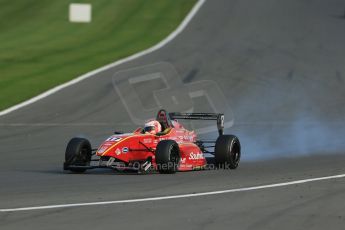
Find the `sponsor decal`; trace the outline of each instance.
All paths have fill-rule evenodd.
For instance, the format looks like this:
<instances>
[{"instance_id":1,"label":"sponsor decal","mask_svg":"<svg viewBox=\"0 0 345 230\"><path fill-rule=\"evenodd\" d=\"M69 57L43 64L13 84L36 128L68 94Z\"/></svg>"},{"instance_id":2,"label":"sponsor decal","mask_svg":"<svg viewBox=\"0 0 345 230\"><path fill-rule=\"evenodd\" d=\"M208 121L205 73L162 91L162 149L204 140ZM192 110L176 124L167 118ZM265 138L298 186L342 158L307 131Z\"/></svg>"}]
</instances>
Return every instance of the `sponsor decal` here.
<instances>
[{"instance_id":1,"label":"sponsor decal","mask_svg":"<svg viewBox=\"0 0 345 230\"><path fill-rule=\"evenodd\" d=\"M129 151L128 147L123 147L122 149L122 153L127 153Z\"/></svg>"},{"instance_id":2,"label":"sponsor decal","mask_svg":"<svg viewBox=\"0 0 345 230\"><path fill-rule=\"evenodd\" d=\"M152 139L150 138L145 138L147 139L143 139L143 143L146 144L148 144L152 142Z\"/></svg>"},{"instance_id":3,"label":"sponsor decal","mask_svg":"<svg viewBox=\"0 0 345 230\"><path fill-rule=\"evenodd\" d=\"M204 157L202 153L195 153L191 152L189 155L189 160L197 160L205 158Z\"/></svg>"},{"instance_id":4,"label":"sponsor decal","mask_svg":"<svg viewBox=\"0 0 345 230\"><path fill-rule=\"evenodd\" d=\"M193 141L193 137L192 136L188 136L186 134L183 138L188 141Z\"/></svg>"},{"instance_id":5,"label":"sponsor decal","mask_svg":"<svg viewBox=\"0 0 345 230\"><path fill-rule=\"evenodd\" d=\"M121 153L121 151L118 147L115 151L116 155L120 155Z\"/></svg>"},{"instance_id":6,"label":"sponsor decal","mask_svg":"<svg viewBox=\"0 0 345 230\"><path fill-rule=\"evenodd\" d=\"M184 164L186 162L186 158L181 158L180 163Z\"/></svg>"},{"instance_id":7,"label":"sponsor decal","mask_svg":"<svg viewBox=\"0 0 345 230\"><path fill-rule=\"evenodd\" d=\"M102 146L98 151L98 153L104 153L108 147L109 146Z\"/></svg>"}]
</instances>

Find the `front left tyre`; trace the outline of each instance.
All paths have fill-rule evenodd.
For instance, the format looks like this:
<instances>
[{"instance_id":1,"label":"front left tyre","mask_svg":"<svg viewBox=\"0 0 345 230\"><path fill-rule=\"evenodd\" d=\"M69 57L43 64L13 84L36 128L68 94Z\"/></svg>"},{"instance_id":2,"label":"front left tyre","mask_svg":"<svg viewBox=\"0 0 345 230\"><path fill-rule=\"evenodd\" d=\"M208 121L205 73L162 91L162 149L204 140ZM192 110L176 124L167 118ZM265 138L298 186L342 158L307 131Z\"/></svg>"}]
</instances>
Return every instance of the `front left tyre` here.
<instances>
[{"instance_id":1,"label":"front left tyre","mask_svg":"<svg viewBox=\"0 0 345 230\"><path fill-rule=\"evenodd\" d=\"M90 164L92 154L92 150L90 142L87 139L83 138L72 138L69 142L66 149L65 155L64 170L69 170L73 172L80 173L84 172L86 169L82 167L84 166L89 166Z\"/></svg>"}]
</instances>

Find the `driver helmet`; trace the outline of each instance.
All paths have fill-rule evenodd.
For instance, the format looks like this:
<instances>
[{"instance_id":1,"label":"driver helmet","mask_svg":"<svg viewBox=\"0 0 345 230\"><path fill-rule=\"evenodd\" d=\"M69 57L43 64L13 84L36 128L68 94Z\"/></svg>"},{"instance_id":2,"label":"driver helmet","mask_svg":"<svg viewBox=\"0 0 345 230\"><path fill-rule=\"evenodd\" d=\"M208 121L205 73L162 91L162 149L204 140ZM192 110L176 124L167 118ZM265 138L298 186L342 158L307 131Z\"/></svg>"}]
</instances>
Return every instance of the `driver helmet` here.
<instances>
[{"instance_id":1,"label":"driver helmet","mask_svg":"<svg viewBox=\"0 0 345 230\"><path fill-rule=\"evenodd\" d=\"M145 124L144 128L144 132L146 133L155 134L153 135L157 134L157 133L162 131L162 128L160 123L156 120L148 120Z\"/></svg>"}]
</instances>

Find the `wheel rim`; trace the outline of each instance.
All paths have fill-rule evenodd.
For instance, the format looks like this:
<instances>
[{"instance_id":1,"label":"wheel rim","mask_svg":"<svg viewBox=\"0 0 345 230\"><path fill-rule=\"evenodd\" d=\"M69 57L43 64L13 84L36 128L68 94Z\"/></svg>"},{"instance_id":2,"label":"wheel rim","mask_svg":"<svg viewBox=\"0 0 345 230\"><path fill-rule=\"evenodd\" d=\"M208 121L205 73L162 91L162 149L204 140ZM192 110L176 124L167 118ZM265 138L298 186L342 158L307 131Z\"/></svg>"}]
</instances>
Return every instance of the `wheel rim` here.
<instances>
[{"instance_id":1,"label":"wheel rim","mask_svg":"<svg viewBox=\"0 0 345 230\"><path fill-rule=\"evenodd\" d=\"M177 147L173 145L171 146L170 147L170 160L173 164L174 162L174 165L177 165L179 161L179 153L177 148L175 148Z\"/></svg>"},{"instance_id":2,"label":"wheel rim","mask_svg":"<svg viewBox=\"0 0 345 230\"><path fill-rule=\"evenodd\" d=\"M240 153L240 149L239 145L237 141L235 141L233 145L233 147L231 151L232 152L231 154L231 158L232 162L236 165L238 165L238 162L239 164L241 154Z\"/></svg>"},{"instance_id":3,"label":"wheel rim","mask_svg":"<svg viewBox=\"0 0 345 230\"><path fill-rule=\"evenodd\" d=\"M80 163L85 164L89 161L89 148L85 147L81 149L79 153L78 160Z\"/></svg>"}]
</instances>

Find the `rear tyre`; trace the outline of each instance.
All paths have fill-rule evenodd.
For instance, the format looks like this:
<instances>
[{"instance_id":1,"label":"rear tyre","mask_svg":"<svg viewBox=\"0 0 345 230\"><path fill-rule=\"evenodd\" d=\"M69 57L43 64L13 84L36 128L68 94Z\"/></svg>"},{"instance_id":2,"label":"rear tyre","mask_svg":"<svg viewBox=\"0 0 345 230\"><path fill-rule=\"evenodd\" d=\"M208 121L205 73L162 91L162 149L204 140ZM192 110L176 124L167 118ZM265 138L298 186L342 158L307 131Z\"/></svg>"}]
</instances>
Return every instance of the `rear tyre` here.
<instances>
[{"instance_id":1,"label":"rear tyre","mask_svg":"<svg viewBox=\"0 0 345 230\"><path fill-rule=\"evenodd\" d=\"M241 147L239 139L236 136L232 135L222 135L217 138L217 139L215 147L215 160L218 167L226 169L226 168L235 169L238 167L240 161L241 153Z\"/></svg>"},{"instance_id":2,"label":"rear tyre","mask_svg":"<svg viewBox=\"0 0 345 230\"><path fill-rule=\"evenodd\" d=\"M83 138L72 138L69 142L66 149L65 156L64 169L66 170L70 170L73 172L81 173L85 171L87 169L75 167L72 166L87 166L90 164L92 153L91 145L89 141L87 139Z\"/></svg>"},{"instance_id":3,"label":"rear tyre","mask_svg":"<svg viewBox=\"0 0 345 230\"><path fill-rule=\"evenodd\" d=\"M170 140L163 140L158 143L158 144L156 148L155 157L156 162L159 173L168 174L172 174L177 172L180 159L180 154L179 147L176 141Z\"/></svg>"}]
</instances>

